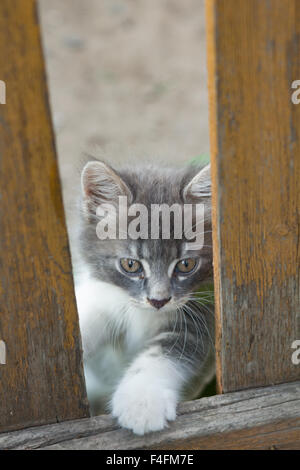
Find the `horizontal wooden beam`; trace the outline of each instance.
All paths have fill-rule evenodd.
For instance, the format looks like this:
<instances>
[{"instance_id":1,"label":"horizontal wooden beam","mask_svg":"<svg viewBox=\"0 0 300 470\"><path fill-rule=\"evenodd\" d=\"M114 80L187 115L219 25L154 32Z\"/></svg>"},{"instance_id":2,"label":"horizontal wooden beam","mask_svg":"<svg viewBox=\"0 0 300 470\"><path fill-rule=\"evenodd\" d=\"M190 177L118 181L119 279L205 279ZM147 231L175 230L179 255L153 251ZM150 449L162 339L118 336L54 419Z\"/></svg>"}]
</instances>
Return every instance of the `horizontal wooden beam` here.
<instances>
[{"instance_id":1,"label":"horizontal wooden beam","mask_svg":"<svg viewBox=\"0 0 300 470\"><path fill-rule=\"evenodd\" d=\"M100 449L104 450L137 449L273 449L300 449L300 382L296 382L269 387L246 390L202 399L181 404L176 421L170 424L169 428L161 432L152 433L142 437L136 436L126 430L119 428L114 420L108 415L38 427L28 429L0 435L0 449L51 449L55 450L70 449Z\"/></svg>"}]
</instances>

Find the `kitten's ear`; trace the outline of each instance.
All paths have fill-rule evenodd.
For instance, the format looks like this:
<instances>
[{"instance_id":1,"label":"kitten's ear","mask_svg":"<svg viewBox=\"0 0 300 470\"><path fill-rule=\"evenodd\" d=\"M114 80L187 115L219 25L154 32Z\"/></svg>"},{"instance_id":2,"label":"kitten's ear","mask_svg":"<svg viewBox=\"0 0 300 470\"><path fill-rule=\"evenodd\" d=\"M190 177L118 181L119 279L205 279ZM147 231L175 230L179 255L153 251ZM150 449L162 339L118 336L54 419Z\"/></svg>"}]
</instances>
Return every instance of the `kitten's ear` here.
<instances>
[{"instance_id":1,"label":"kitten's ear","mask_svg":"<svg viewBox=\"0 0 300 470\"><path fill-rule=\"evenodd\" d=\"M127 196L129 204L132 198L132 194L126 183L123 180L112 168L103 162L97 161L89 161L83 169L81 177L81 183L84 209L90 214L96 214L97 207L101 204L105 203L114 204L118 204L118 196Z\"/></svg>"},{"instance_id":2,"label":"kitten's ear","mask_svg":"<svg viewBox=\"0 0 300 470\"><path fill-rule=\"evenodd\" d=\"M201 199L203 203L204 202L209 201L211 197L211 181L210 164L200 170L185 187L183 191L183 197L185 202L199 202Z\"/></svg>"}]
</instances>

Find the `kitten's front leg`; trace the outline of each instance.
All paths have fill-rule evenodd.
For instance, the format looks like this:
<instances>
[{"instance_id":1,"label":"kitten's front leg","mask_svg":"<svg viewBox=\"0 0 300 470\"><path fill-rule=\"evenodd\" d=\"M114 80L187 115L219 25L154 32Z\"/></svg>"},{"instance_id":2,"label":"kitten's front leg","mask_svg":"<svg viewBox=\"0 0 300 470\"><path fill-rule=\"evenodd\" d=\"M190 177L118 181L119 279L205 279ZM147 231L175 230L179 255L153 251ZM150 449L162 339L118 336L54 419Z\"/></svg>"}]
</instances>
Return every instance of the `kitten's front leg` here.
<instances>
[{"instance_id":1,"label":"kitten's front leg","mask_svg":"<svg viewBox=\"0 0 300 470\"><path fill-rule=\"evenodd\" d=\"M154 345L139 355L126 372L118 386L113 396L111 404L113 417L115 416L121 426L130 429L135 433L141 435L147 432L156 431L163 429L169 421L176 419L176 409L179 399L180 391L184 381L184 372L181 367L163 354L163 350L160 345Z\"/></svg>"}]
</instances>

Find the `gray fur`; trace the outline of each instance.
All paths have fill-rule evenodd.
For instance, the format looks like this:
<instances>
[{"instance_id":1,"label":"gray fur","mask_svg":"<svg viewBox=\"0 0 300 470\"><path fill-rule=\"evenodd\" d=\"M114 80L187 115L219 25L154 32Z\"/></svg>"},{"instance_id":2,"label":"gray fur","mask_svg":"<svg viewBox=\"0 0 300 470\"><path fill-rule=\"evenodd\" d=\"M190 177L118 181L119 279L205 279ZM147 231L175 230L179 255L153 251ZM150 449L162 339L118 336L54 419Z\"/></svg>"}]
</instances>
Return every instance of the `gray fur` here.
<instances>
[{"instance_id":1,"label":"gray fur","mask_svg":"<svg viewBox=\"0 0 300 470\"><path fill-rule=\"evenodd\" d=\"M192 296L208 281L212 282L212 252L211 219L210 175L208 167L198 179L201 168L197 166L190 166L182 169L158 168L153 166L129 167L116 171L101 162L102 168L91 165L83 173L83 190L80 241L81 252L94 277L116 285L127 291L138 302L146 297L152 298L158 285L160 294L164 298L171 298L179 302L185 297ZM115 203L117 196L123 194L127 195L132 203L143 203L150 210L150 204L201 203L205 204L205 229L204 246L201 250L189 252L185 249L186 239L156 240L100 240L96 234L96 225L98 221L95 210L97 205L103 202ZM188 371L189 383L183 393L185 397L192 398L197 395L205 380L204 376L206 371L213 362L213 347L214 329L212 300L204 293L204 301L194 299L189 300L171 315L159 335L148 343L145 348L153 344L160 346L164 354L170 356L174 362L178 362ZM202 259L200 269L182 281L169 277L167 271L170 264L174 259L180 259L189 255ZM151 278L142 277L135 281L115 268L119 258L147 259L151 269ZM171 234L174 227L171 223ZM104 176L102 170L107 172Z\"/></svg>"}]
</instances>

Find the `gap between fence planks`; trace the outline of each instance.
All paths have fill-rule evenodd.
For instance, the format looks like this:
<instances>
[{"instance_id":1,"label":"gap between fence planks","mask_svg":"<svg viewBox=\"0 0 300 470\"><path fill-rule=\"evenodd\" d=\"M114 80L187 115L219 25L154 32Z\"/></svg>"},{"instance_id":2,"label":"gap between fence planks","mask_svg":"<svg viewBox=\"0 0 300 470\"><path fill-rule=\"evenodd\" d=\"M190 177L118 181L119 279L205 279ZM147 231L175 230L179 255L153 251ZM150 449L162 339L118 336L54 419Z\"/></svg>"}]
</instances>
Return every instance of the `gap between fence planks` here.
<instances>
[{"instance_id":1,"label":"gap between fence planks","mask_svg":"<svg viewBox=\"0 0 300 470\"><path fill-rule=\"evenodd\" d=\"M0 449L47 449L51 450L72 449L84 450L89 449L115 450L126 449L180 449L184 450L207 449L300 449L300 382L249 390L211 397L180 404L177 421L170 423L169 428L161 432L151 433L141 437L134 435L129 431L119 428L114 420L108 415L33 428L6 434L0 434Z\"/></svg>"},{"instance_id":2,"label":"gap between fence planks","mask_svg":"<svg viewBox=\"0 0 300 470\"><path fill-rule=\"evenodd\" d=\"M36 5L33 0L0 0L0 79L6 83L6 104L0 104L0 254L0 340L5 343L5 364L0 364L0 431L88 416L88 411L82 366L79 328L73 286L71 266L50 116Z\"/></svg>"},{"instance_id":3,"label":"gap between fence planks","mask_svg":"<svg viewBox=\"0 0 300 470\"><path fill-rule=\"evenodd\" d=\"M300 0L207 0L207 26L211 146L213 201L214 264L216 299L217 372L220 391L225 392L251 387L293 381L300 378L300 366L292 363L292 343L300 337L300 107L291 102L292 82L300 77Z\"/></svg>"}]
</instances>

